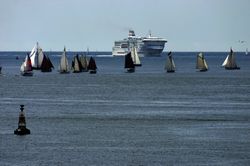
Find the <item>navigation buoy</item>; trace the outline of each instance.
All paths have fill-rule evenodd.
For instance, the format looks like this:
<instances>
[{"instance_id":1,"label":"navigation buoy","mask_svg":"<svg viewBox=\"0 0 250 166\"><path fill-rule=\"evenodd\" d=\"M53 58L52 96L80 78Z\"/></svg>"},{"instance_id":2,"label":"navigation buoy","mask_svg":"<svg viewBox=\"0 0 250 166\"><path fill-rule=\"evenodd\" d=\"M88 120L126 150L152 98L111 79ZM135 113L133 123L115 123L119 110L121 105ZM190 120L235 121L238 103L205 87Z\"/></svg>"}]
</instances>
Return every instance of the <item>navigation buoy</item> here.
<instances>
[{"instance_id":1,"label":"navigation buoy","mask_svg":"<svg viewBox=\"0 0 250 166\"><path fill-rule=\"evenodd\" d=\"M14 131L14 134L19 135L23 135L30 134L30 130L26 128L26 124L25 115L23 109L24 111L24 105L20 105L20 110L21 110L19 114L18 128Z\"/></svg>"}]
</instances>

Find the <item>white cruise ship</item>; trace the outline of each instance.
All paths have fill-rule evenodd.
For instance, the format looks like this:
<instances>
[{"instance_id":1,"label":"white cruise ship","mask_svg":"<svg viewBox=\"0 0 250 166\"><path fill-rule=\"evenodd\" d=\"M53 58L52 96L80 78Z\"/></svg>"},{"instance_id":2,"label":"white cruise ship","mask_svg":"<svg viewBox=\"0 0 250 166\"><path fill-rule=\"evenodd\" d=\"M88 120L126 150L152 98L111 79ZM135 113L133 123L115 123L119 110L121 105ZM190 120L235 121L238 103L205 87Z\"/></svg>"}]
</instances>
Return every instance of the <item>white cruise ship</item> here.
<instances>
[{"instance_id":1,"label":"white cruise ship","mask_svg":"<svg viewBox=\"0 0 250 166\"><path fill-rule=\"evenodd\" d=\"M162 38L150 36L152 35L150 33L148 37L136 37L134 32L133 30L129 30L129 33L128 38L122 39L124 40L115 41L112 50L112 55L115 56L125 56L132 48L134 46L137 48L139 56L161 56L161 54L165 46L165 44L167 41L167 40Z\"/></svg>"}]
</instances>

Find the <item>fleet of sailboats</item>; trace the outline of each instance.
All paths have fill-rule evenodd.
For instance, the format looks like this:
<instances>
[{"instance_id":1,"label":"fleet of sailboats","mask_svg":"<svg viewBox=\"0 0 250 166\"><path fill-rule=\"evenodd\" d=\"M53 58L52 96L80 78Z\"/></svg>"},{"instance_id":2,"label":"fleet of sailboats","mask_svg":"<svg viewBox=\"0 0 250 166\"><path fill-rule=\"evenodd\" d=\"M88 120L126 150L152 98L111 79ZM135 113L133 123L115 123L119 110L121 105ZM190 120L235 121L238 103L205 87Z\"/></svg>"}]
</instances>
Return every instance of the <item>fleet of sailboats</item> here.
<instances>
[{"instance_id":1,"label":"fleet of sailboats","mask_svg":"<svg viewBox=\"0 0 250 166\"><path fill-rule=\"evenodd\" d=\"M26 55L25 60L20 67L21 75L26 76L33 76L33 69L41 70L41 72L51 72L54 67L49 57L44 54L41 48L37 42L33 49L32 49L31 53ZM97 72L97 68L96 63L94 58L92 57L88 60L87 55L78 55L73 57L72 66L72 72L74 73L85 72L89 71L89 73L93 74ZM124 67L130 73L135 71L135 66L141 66L141 62L137 52L136 47L132 47L131 51L125 56L125 60ZM236 63L236 59L235 54L231 48L229 54L224 61L222 65L227 70L239 70L240 68ZM60 59L59 70L60 73L70 73L70 67L67 55L66 54L66 49L65 46ZM208 70L208 66L203 53L198 53L196 61L196 67L199 71L203 72ZM175 72L176 68L175 63L173 59L172 52L168 52L167 59L165 65L165 70L168 72ZM246 48L246 55L248 54L248 50ZM0 65L0 74L2 68Z\"/></svg>"},{"instance_id":2,"label":"fleet of sailboats","mask_svg":"<svg viewBox=\"0 0 250 166\"><path fill-rule=\"evenodd\" d=\"M224 66L226 70L239 70L240 68L241 67L237 66L236 61L236 59L233 51L231 47L229 55L227 56L222 65L223 68Z\"/></svg>"},{"instance_id":3,"label":"fleet of sailboats","mask_svg":"<svg viewBox=\"0 0 250 166\"><path fill-rule=\"evenodd\" d=\"M208 70L208 65L207 64L204 56L203 53L200 53L197 55L196 68L197 69L202 72L204 72Z\"/></svg>"},{"instance_id":4,"label":"fleet of sailboats","mask_svg":"<svg viewBox=\"0 0 250 166\"><path fill-rule=\"evenodd\" d=\"M175 65L172 55L171 51L170 53L169 51L167 58L167 60L165 66L165 70L170 73L176 72L175 71L175 67L176 69Z\"/></svg>"},{"instance_id":5,"label":"fleet of sailboats","mask_svg":"<svg viewBox=\"0 0 250 166\"><path fill-rule=\"evenodd\" d=\"M31 60L28 54L27 54L25 58L25 60L22 64L20 68L21 75L24 76L33 76L33 74Z\"/></svg>"},{"instance_id":6,"label":"fleet of sailboats","mask_svg":"<svg viewBox=\"0 0 250 166\"><path fill-rule=\"evenodd\" d=\"M70 65L69 67L68 59L66 53L66 49L65 46L60 60L59 71L62 75L63 74L70 73Z\"/></svg>"}]
</instances>

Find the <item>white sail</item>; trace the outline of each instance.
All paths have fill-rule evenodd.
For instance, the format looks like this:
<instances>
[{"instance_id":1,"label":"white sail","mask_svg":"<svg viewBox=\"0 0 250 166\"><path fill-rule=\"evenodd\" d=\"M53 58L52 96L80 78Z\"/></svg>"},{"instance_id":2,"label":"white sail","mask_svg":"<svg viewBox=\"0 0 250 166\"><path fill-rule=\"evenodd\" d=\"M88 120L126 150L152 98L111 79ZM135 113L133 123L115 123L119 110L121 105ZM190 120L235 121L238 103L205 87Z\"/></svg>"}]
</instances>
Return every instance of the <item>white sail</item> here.
<instances>
[{"instance_id":1,"label":"white sail","mask_svg":"<svg viewBox=\"0 0 250 166\"><path fill-rule=\"evenodd\" d=\"M59 71L62 73L66 73L70 71L70 66L69 68L68 60L66 54L66 49L65 47L60 60Z\"/></svg>"},{"instance_id":2,"label":"white sail","mask_svg":"<svg viewBox=\"0 0 250 166\"><path fill-rule=\"evenodd\" d=\"M25 70L25 62L23 62L20 68L20 71L23 73Z\"/></svg>"},{"instance_id":3,"label":"white sail","mask_svg":"<svg viewBox=\"0 0 250 166\"><path fill-rule=\"evenodd\" d=\"M172 55L169 55L167 59L167 61L165 66L165 70L167 70L167 72L174 72L175 70L175 65Z\"/></svg>"},{"instance_id":4,"label":"white sail","mask_svg":"<svg viewBox=\"0 0 250 166\"><path fill-rule=\"evenodd\" d=\"M241 69L237 66L234 53L232 50L232 48L229 54L226 58L222 65L224 67L227 69L232 69L230 70L235 69Z\"/></svg>"},{"instance_id":5,"label":"white sail","mask_svg":"<svg viewBox=\"0 0 250 166\"><path fill-rule=\"evenodd\" d=\"M38 61L37 68L40 68L41 67L44 56L44 54L42 50L42 48L38 47Z\"/></svg>"},{"instance_id":6,"label":"white sail","mask_svg":"<svg viewBox=\"0 0 250 166\"><path fill-rule=\"evenodd\" d=\"M35 55L37 55L37 47L38 43L36 43L31 52L29 56L30 56L31 62L32 63L32 67L37 67L37 60L38 62L37 58L39 58Z\"/></svg>"},{"instance_id":7,"label":"white sail","mask_svg":"<svg viewBox=\"0 0 250 166\"><path fill-rule=\"evenodd\" d=\"M224 67L228 62L229 55L228 54L222 65Z\"/></svg>"},{"instance_id":8,"label":"white sail","mask_svg":"<svg viewBox=\"0 0 250 166\"><path fill-rule=\"evenodd\" d=\"M248 55L248 48L246 48L246 50L245 54Z\"/></svg>"},{"instance_id":9,"label":"white sail","mask_svg":"<svg viewBox=\"0 0 250 166\"><path fill-rule=\"evenodd\" d=\"M132 49L131 53L132 59L134 63L136 66L140 66L141 64L139 56L137 52L137 50L135 46L133 46Z\"/></svg>"},{"instance_id":10,"label":"white sail","mask_svg":"<svg viewBox=\"0 0 250 166\"><path fill-rule=\"evenodd\" d=\"M202 71L208 70L208 66L205 59L203 54L201 53L200 52L197 56L197 59L196 68Z\"/></svg>"},{"instance_id":11,"label":"white sail","mask_svg":"<svg viewBox=\"0 0 250 166\"><path fill-rule=\"evenodd\" d=\"M39 69L41 66L44 56L43 52L38 43L38 41L35 46L33 48L29 56L30 56L31 61L33 69L34 68L35 68Z\"/></svg>"}]
</instances>

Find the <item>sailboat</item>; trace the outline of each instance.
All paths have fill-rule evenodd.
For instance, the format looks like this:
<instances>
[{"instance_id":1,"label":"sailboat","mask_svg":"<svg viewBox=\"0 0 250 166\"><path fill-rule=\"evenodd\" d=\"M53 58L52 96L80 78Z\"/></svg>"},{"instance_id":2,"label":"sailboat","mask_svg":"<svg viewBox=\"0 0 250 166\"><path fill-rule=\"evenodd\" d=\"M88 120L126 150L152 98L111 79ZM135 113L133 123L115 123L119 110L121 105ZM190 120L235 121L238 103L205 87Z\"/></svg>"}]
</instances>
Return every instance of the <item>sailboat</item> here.
<instances>
[{"instance_id":1,"label":"sailboat","mask_svg":"<svg viewBox=\"0 0 250 166\"><path fill-rule=\"evenodd\" d=\"M245 54L248 55L248 48L246 48L246 50Z\"/></svg>"},{"instance_id":2,"label":"sailboat","mask_svg":"<svg viewBox=\"0 0 250 166\"><path fill-rule=\"evenodd\" d=\"M53 69L54 67L48 56L47 57L44 53L44 57L40 68L41 68L41 72L51 72L52 71L52 67Z\"/></svg>"},{"instance_id":3,"label":"sailboat","mask_svg":"<svg viewBox=\"0 0 250 166\"><path fill-rule=\"evenodd\" d=\"M32 67L32 68L36 70L40 70L41 69L41 65L44 57L44 54L41 47L39 46L38 41L35 46L33 48L29 56L30 56Z\"/></svg>"},{"instance_id":4,"label":"sailboat","mask_svg":"<svg viewBox=\"0 0 250 166\"><path fill-rule=\"evenodd\" d=\"M88 68L90 74L94 74L98 71L96 71L97 67L96 64L95 59L91 56L89 61Z\"/></svg>"},{"instance_id":5,"label":"sailboat","mask_svg":"<svg viewBox=\"0 0 250 166\"><path fill-rule=\"evenodd\" d=\"M82 66L80 61L79 58L78 54L75 56L74 57L72 63L72 67L73 73L78 73L82 71Z\"/></svg>"},{"instance_id":6,"label":"sailboat","mask_svg":"<svg viewBox=\"0 0 250 166\"><path fill-rule=\"evenodd\" d=\"M129 73L135 72L135 66L131 56L131 52L129 52L129 53L125 55L125 61L124 68L128 70L126 71Z\"/></svg>"},{"instance_id":7,"label":"sailboat","mask_svg":"<svg viewBox=\"0 0 250 166\"><path fill-rule=\"evenodd\" d=\"M200 52L197 56L196 67L197 70L198 68L200 72L204 72L208 70L208 66L205 59L203 54L201 53Z\"/></svg>"},{"instance_id":8,"label":"sailboat","mask_svg":"<svg viewBox=\"0 0 250 166\"><path fill-rule=\"evenodd\" d=\"M171 52L169 52L168 55L167 61L165 65L165 69L167 72L171 73L175 72L175 65Z\"/></svg>"},{"instance_id":9,"label":"sailboat","mask_svg":"<svg viewBox=\"0 0 250 166\"><path fill-rule=\"evenodd\" d=\"M61 74L68 73L70 72L70 69L68 61L66 54L66 49L64 46L64 51L63 52L60 60L59 71Z\"/></svg>"},{"instance_id":10,"label":"sailboat","mask_svg":"<svg viewBox=\"0 0 250 166\"><path fill-rule=\"evenodd\" d=\"M135 46L132 47L131 55L133 62L135 66L142 66L142 64L141 64L139 56L137 50Z\"/></svg>"},{"instance_id":11,"label":"sailboat","mask_svg":"<svg viewBox=\"0 0 250 166\"><path fill-rule=\"evenodd\" d=\"M88 60L86 56L85 54L85 56L81 55L80 60L80 62L82 66L82 70L83 72L87 72L88 70Z\"/></svg>"},{"instance_id":12,"label":"sailboat","mask_svg":"<svg viewBox=\"0 0 250 166\"><path fill-rule=\"evenodd\" d=\"M222 65L223 68L224 66L226 70L238 70L241 68L237 66L234 53L231 47L230 51L229 55L228 55Z\"/></svg>"},{"instance_id":13,"label":"sailboat","mask_svg":"<svg viewBox=\"0 0 250 166\"><path fill-rule=\"evenodd\" d=\"M22 64L20 68L21 75L26 76L33 76L32 65L31 64L31 60L28 54L27 53L25 60Z\"/></svg>"}]
</instances>

